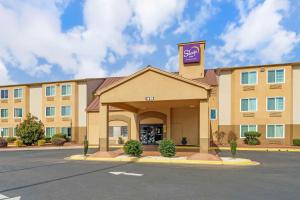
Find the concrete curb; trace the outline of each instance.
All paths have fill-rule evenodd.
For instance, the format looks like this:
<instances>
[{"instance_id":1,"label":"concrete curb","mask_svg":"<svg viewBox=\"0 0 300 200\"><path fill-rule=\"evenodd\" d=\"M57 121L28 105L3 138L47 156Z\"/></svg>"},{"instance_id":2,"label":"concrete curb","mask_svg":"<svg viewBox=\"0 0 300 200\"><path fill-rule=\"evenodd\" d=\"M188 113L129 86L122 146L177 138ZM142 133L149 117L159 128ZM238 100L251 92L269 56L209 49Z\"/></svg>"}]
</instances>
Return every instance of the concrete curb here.
<instances>
[{"instance_id":1,"label":"concrete curb","mask_svg":"<svg viewBox=\"0 0 300 200\"><path fill-rule=\"evenodd\" d=\"M259 165L260 163L246 159L242 159L242 160L238 162L236 161L221 161L191 160L174 160L170 159L162 160L147 158L103 158L89 157L85 157L82 155L73 155L71 156L66 158L64 158L69 160L86 161L94 161L115 162L124 162L145 163L150 163L171 164L186 164L207 165L220 165L241 166L252 166Z\"/></svg>"},{"instance_id":2,"label":"concrete curb","mask_svg":"<svg viewBox=\"0 0 300 200\"><path fill-rule=\"evenodd\" d=\"M300 149L290 148L252 148L242 147L238 147L237 150L242 151L257 151L274 152L300 152ZM210 147L211 150L217 150L215 149L224 150L230 150L230 147Z\"/></svg>"}]
</instances>

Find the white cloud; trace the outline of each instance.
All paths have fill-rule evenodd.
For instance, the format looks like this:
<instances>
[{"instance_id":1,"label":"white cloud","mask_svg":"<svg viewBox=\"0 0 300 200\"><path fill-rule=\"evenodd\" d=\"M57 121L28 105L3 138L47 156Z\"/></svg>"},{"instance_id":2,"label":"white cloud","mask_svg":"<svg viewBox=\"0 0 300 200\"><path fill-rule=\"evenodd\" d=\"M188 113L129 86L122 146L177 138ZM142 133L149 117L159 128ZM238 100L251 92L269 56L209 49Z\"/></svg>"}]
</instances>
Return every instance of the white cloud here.
<instances>
[{"instance_id":1,"label":"white cloud","mask_svg":"<svg viewBox=\"0 0 300 200\"><path fill-rule=\"evenodd\" d=\"M119 70L111 74L111 76L127 76L133 73L134 73L139 70L143 67L141 61L130 61L126 62L125 66Z\"/></svg>"},{"instance_id":2,"label":"white cloud","mask_svg":"<svg viewBox=\"0 0 300 200\"><path fill-rule=\"evenodd\" d=\"M12 84L16 82L12 81L11 77L9 76L8 71L5 66L1 61L0 59L0 75L1 73L0 85Z\"/></svg>"},{"instance_id":3,"label":"white cloud","mask_svg":"<svg viewBox=\"0 0 300 200\"><path fill-rule=\"evenodd\" d=\"M240 63L259 63L282 62L286 56L290 55L295 46L299 41L299 35L295 32L287 30L281 23L290 10L290 5L288 0L267 0L253 7L254 3L252 2L247 6L243 5L239 5L240 13L240 19L239 23L230 23L227 28L220 38L225 44L221 46L214 46L208 49L207 52L213 59L216 62L212 64L233 65Z\"/></svg>"},{"instance_id":4,"label":"white cloud","mask_svg":"<svg viewBox=\"0 0 300 200\"><path fill-rule=\"evenodd\" d=\"M176 55L169 57L169 58L164 68L168 71L173 72L175 72L179 70L179 68L178 55Z\"/></svg>"},{"instance_id":5,"label":"white cloud","mask_svg":"<svg viewBox=\"0 0 300 200\"><path fill-rule=\"evenodd\" d=\"M133 56L135 57L141 55L147 54L151 54L157 50L155 49L157 49L155 45L151 44L134 44L130 46L131 53L132 52L133 52Z\"/></svg>"},{"instance_id":6,"label":"white cloud","mask_svg":"<svg viewBox=\"0 0 300 200\"><path fill-rule=\"evenodd\" d=\"M156 35L163 32L168 28L169 28L174 21L181 16L183 11L186 4L186 0L161 0L157 1L149 0L132 0L133 5L135 13L133 21L138 27L141 32L141 37L146 37L150 35Z\"/></svg>"}]
</instances>

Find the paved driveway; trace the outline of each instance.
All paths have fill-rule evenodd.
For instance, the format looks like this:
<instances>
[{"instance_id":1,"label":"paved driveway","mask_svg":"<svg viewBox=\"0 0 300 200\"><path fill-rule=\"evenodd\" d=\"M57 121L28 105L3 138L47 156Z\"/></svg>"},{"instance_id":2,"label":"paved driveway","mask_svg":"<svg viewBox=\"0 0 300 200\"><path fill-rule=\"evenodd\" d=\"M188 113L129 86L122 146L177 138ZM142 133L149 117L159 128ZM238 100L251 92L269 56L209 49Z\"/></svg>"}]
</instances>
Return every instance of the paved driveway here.
<instances>
[{"instance_id":1,"label":"paved driveway","mask_svg":"<svg viewBox=\"0 0 300 200\"><path fill-rule=\"evenodd\" d=\"M239 156L256 160L263 163L259 166L250 167L208 166L157 165L126 163L109 163L70 161L62 160L68 155L81 153L81 150L53 150L47 151L5 152L0 152L0 194L10 197L21 196L21 200L63 200L67 199L74 200L114 200L157 199L184 200L191 199L196 200L241 199L245 200L262 199L282 200L299 199L300 195L300 153L266 152L239 152ZM143 176L125 175L113 175L108 172L124 172L138 174L143 174ZM228 154L224 151L223 155Z\"/></svg>"}]
</instances>

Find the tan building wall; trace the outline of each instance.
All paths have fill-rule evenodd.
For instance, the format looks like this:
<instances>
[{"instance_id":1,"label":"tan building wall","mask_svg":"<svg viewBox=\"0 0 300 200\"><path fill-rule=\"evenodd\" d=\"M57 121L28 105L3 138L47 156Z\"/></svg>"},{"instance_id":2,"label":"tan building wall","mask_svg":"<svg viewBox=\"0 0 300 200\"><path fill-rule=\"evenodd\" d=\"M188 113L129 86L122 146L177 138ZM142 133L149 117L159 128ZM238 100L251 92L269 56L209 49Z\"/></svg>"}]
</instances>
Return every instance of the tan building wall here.
<instances>
[{"instance_id":1,"label":"tan building wall","mask_svg":"<svg viewBox=\"0 0 300 200\"><path fill-rule=\"evenodd\" d=\"M293 83L293 128L293 138L296 139L300 139L300 103L299 105L300 99L300 88L299 90L300 82L300 65L298 65L293 67L293 79L292 77Z\"/></svg>"}]
</instances>

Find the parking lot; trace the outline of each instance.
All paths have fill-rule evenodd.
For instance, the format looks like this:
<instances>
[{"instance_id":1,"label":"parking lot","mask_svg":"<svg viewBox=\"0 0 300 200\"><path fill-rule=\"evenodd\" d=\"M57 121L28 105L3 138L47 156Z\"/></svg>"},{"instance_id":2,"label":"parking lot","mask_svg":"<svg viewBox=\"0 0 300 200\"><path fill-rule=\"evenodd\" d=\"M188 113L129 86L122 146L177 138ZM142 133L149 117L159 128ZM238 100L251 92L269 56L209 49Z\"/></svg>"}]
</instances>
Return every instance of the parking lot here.
<instances>
[{"instance_id":1,"label":"parking lot","mask_svg":"<svg viewBox=\"0 0 300 200\"><path fill-rule=\"evenodd\" d=\"M260 199L287 199L299 199L300 193L300 153L274 152L238 152L238 156L255 160L262 163L258 166L247 167L178 165L154 164L119 163L97 162L87 162L63 160L69 155L81 153L81 150L75 150L22 151L16 152L0 152L0 194L11 198L21 196L21 200L48 200L53 199L62 200L66 199L79 200L85 199L92 200L118 199L122 200L145 199L166 199L179 200L186 199L209 199L213 200L220 199L241 199L245 200ZM229 152L222 152L223 156Z\"/></svg>"}]
</instances>

